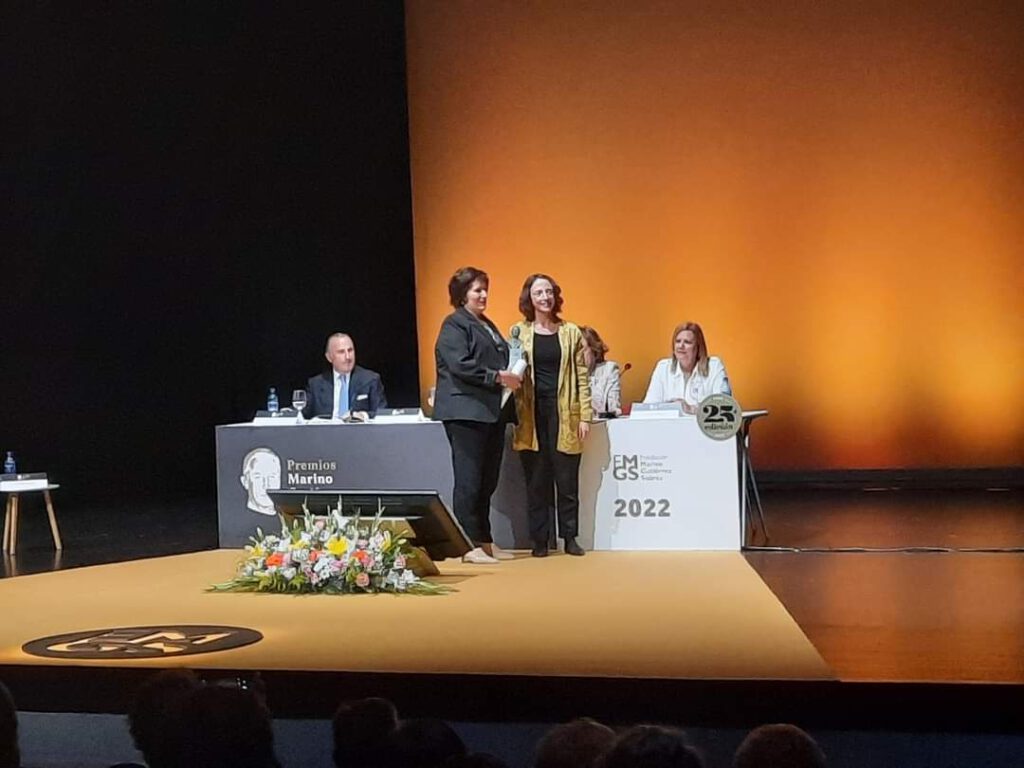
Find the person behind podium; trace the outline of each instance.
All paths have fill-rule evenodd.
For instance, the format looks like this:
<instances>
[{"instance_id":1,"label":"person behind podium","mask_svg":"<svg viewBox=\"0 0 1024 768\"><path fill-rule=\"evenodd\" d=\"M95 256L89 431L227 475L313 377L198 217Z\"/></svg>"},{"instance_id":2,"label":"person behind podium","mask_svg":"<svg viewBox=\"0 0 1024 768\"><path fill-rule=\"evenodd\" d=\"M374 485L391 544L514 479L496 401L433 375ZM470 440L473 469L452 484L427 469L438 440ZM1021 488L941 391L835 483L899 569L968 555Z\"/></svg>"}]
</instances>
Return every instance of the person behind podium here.
<instances>
[{"instance_id":1,"label":"person behind podium","mask_svg":"<svg viewBox=\"0 0 1024 768\"><path fill-rule=\"evenodd\" d=\"M325 416L335 418L349 417L361 420L374 417L377 411L388 406L380 374L357 365L354 344L350 336L339 332L328 337L325 352L326 359L332 365L332 370L310 378L308 382L308 403L302 414L306 417Z\"/></svg>"},{"instance_id":2,"label":"person behind podium","mask_svg":"<svg viewBox=\"0 0 1024 768\"><path fill-rule=\"evenodd\" d=\"M513 557L493 542L490 523L490 499L497 486L504 445L505 425L516 418L510 398L503 403L503 391L518 389L523 379L507 370L510 350L495 325L484 314L487 307L489 279L486 273L472 266L457 270L448 283L449 299L455 310L444 319L435 346L436 378L433 418L443 423L451 448L454 483L453 497L454 513L475 548L463 557L464 562L486 564Z\"/></svg>"},{"instance_id":3,"label":"person behind podium","mask_svg":"<svg viewBox=\"0 0 1024 768\"><path fill-rule=\"evenodd\" d=\"M588 435L592 418L591 396L583 335L577 326L559 318L563 302L560 286L549 275L535 274L525 279L518 306L525 319L516 324L529 367L516 400L518 422L514 435L513 448L519 452L526 478L529 525L534 557L547 557L550 532L550 509L557 508L558 526L566 554L582 556L585 552L578 543L579 469L584 440Z\"/></svg>"},{"instance_id":4,"label":"person behind podium","mask_svg":"<svg viewBox=\"0 0 1024 768\"><path fill-rule=\"evenodd\" d=\"M644 398L644 403L681 402L685 413L694 414L700 402L712 394L733 394L723 362L717 357L709 356L704 335L699 323L685 322L676 327L672 336L672 357L660 360L653 371L647 392Z\"/></svg>"},{"instance_id":5,"label":"person behind podium","mask_svg":"<svg viewBox=\"0 0 1024 768\"><path fill-rule=\"evenodd\" d=\"M619 366L616 362L607 360L606 355L609 349L596 330L589 326L580 326L585 344L584 351L589 377L592 409L597 415L617 416L621 415L621 374Z\"/></svg>"}]
</instances>

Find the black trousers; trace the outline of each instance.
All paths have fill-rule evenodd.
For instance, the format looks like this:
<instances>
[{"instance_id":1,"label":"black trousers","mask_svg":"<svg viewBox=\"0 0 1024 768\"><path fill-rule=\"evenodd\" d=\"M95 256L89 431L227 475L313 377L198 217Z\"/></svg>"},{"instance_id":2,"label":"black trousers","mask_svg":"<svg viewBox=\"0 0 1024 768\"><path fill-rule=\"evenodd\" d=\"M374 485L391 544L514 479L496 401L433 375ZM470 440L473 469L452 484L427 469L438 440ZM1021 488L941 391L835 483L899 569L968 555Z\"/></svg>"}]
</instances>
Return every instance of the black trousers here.
<instances>
[{"instance_id":1,"label":"black trousers","mask_svg":"<svg viewBox=\"0 0 1024 768\"><path fill-rule=\"evenodd\" d=\"M559 426L557 400L544 398L535 401L535 422L539 451L519 451L526 478L530 535L536 545L546 545L550 538L550 524L553 508L557 509L558 533L562 538L575 537L578 533L578 512L579 502L578 481L581 455L561 453L556 449Z\"/></svg>"},{"instance_id":2,"label":"black trousers","mask_svg":"<svg viewBox=\"0 0 1024 768\"><path fill-rule=\"evenodd\" d=\"M490 500L497 486L504 447L505 422L488 423L459 420L443 421L451 447L454 481L453 500L454 514L474 545L493 542L490 523Z\"/></svg>"}]
</instances>

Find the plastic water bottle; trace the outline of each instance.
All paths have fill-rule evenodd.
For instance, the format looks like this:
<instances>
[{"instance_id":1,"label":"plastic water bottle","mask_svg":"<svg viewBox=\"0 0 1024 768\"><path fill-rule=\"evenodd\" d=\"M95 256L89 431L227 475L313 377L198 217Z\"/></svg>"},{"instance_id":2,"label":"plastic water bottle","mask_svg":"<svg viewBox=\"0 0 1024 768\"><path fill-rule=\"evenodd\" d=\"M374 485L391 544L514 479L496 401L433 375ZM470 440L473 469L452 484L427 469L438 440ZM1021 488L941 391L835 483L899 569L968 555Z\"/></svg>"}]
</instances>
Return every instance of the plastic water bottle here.
<instances>
[{"instance_id":1,"label":"plastic water bottle","mask_svg":"<svg viewBox=\"0 0 1024 768\"><path fill-rule=\"evenodd\" d=\"M11 451L7 451L5 460L3 465L5 474L16 474L17 472L16 462Z\"/></svg>"},{"instance_id":2,"label":"plastic water bottle","mask_svg":"<svg viewBox=\"0 0 1024 768\"><path fill-rule=\"evenodd\" d=\"M267 403L267 410L271 413L277 413L279 410L279 400L276 392L276 388L270 387Z\"/></svg>"}]
</instances>

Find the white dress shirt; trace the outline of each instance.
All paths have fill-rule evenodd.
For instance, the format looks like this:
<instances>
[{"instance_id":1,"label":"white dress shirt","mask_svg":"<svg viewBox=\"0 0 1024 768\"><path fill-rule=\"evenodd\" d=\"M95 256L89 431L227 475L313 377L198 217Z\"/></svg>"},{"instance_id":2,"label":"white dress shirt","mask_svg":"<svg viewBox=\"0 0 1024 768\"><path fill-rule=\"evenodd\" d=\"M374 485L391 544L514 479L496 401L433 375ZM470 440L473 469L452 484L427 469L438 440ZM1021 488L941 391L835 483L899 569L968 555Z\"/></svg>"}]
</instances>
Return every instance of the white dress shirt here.
<instances>
[{"instance_id":1,"label":"white dress shirt","mask_svg":"<svg viewBox=\"0 0 1024 768\"><path fill-rule=\"evenodd\" d=\"M702 376L696 367L688 378L677 364L672 371L673 358L662 359L657 364L652 374L649 386L644 399L645 403L666 402L679 399L690 405L696 406L704 399L712 394L732 394L731 386L724 365L718 357L709 357L708 376Z\"/></svg>"}]
</instances>

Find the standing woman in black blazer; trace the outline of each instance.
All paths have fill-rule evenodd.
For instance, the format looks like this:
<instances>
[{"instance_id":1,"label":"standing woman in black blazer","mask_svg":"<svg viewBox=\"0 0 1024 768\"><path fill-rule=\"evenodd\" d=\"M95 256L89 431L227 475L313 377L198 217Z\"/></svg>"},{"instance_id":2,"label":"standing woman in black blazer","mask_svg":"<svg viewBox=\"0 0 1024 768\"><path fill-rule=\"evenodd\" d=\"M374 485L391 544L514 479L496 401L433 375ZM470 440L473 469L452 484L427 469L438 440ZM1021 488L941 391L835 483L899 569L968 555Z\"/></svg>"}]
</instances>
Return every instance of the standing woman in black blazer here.
<instances>
[{"instance_id":1,"label":"standing woman in black blazer","mask_svg":"<svg viewBox=\"0 0 1024 768\"><path fill-rule=\"evenodd\" d=\"M462 560L473 563L493 563L513 557L493 543L490 524L490 499L497 486L504 445L505 424L515 419L513 398L502 407L502 393L505 388L516 391L523 380L508 370L508 346L496 327L484 314L487 304L489 279L486 273L472 266L457 270L449 282L450 302L455 309L443 322L435 347L436 383L433 418L443 422L451 446L454 481L453 503L455 515L475 547Z\"/></svg>"}]
</instances>

